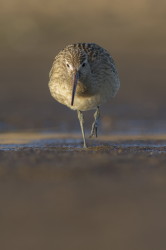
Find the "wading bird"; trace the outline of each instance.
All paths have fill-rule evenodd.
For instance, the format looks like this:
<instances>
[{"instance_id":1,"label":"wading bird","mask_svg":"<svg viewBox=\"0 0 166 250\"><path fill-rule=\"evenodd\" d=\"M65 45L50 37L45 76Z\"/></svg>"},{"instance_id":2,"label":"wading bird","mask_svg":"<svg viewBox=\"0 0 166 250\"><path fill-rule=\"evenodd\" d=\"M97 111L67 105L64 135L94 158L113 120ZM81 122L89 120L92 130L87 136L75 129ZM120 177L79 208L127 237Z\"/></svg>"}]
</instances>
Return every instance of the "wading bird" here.
<instances>
[{"instance_id":1,"label":"wading bird","mask_svg":"<svg viewBox=\"0 0 166 250\"><path fill-rule=\"evenodd\" d=\"M99 107L101 104L107 101L111 98L115 96L120 86L120 82L113 58L111 56L105 49L94 43L78 43L69 45L61 51L59 53L55 58L54 62L49 75L50 79L49 82L49 86L50 92L54 99L72 109L77 111L83 138L83 144L85 149L87 147L83 125L84 121L83 116L83 111L91 110L96 109L94 116L94 123L93 121L90 137L97 136L97 130L100 116Z\"/></svg>"}]
</instances>

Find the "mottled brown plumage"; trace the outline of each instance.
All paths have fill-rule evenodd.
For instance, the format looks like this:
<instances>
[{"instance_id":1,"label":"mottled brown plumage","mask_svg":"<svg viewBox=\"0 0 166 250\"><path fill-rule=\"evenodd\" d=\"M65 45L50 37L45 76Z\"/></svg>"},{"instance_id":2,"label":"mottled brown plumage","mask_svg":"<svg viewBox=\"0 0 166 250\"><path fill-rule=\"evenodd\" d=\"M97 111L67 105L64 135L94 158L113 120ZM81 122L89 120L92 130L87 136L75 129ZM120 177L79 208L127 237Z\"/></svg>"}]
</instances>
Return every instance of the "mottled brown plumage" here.
<instances>
[{"instance_id":1,"label":"mottled brown plumage","mask_svg":"<svg viewBox=\"0 0 166 250\"><path fill-rule=\"evenodd\" d=\"M84 147L86 147L83 126L83 116L82 111L97 109L95 113L95 120L92 126L91 136L97 135L97 127L99 116L99 106L103 103L107 101L111 98L115 96L120 86L120 83L117 71L113 60L109 53L104 49L98 45L93 43L79 43L70 45L65 48L56 56L51 70L49 75L50 79L49 84L50 92L54 99L63 104L74 110L78 110L78 118L79 118L84 140Z\"/></svg>"}]
</instances>

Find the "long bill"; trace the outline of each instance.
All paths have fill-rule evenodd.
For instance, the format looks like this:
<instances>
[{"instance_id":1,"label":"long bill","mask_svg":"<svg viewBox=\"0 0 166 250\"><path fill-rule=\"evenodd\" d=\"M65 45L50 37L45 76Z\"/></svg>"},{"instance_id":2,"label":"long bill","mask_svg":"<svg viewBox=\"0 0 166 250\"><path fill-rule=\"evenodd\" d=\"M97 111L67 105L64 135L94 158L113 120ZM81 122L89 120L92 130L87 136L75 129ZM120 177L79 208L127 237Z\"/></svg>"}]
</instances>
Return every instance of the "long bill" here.
<instances>
[{"instance_id":1,"label":"long bill","mask_svg":"<svg viewBox=\"0 0 166 250\"><path fill-rule=\"evenodd\" d=\"M77 70L74 76L74 79L72 93L71 105L72 107L74 103L74 99L77 85L79 78L79 74Z\"/></svg>"}]
</instances>

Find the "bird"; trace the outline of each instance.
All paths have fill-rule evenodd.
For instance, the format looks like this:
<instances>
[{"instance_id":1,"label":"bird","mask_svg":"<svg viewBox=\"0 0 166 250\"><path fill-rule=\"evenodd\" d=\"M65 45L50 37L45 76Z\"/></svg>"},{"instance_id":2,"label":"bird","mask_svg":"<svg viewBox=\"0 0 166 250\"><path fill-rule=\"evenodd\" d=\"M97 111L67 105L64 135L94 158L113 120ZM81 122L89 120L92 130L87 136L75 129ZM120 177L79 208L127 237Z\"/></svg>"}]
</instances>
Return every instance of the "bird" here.
<instances>
[{"instance_id":1,"label":"bird","mask_svg":"<svg viewBox=\"0 0 166 250\"><path fill-rule=\"evenodd\" d=\"M84 121L83 112L90 110L95 110L94 117L94 123L93 121L90 137L97 137L97 132L99 123L100 115L100 105L106 102L117 94L120 86L120 81L115 63L112 57L108 51L99 45L95 43L73 43L75 44L68 45L58 53L54 59L52 67L49 73L49 82L48 84L50 92L53 98L60 103L68 107L73 110L76 110L80 124L83 140L83 147L87 149L87 145L85 137L84 126L83 127Z\"/></svg>"}]
</instances>

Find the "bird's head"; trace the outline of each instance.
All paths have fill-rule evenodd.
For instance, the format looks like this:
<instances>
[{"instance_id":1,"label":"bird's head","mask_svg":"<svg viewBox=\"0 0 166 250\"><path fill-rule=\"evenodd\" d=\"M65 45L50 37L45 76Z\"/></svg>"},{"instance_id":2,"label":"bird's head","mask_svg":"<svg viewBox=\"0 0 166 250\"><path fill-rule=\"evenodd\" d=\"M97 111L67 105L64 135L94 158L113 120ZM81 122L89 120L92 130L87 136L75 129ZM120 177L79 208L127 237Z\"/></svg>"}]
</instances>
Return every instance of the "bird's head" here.
<instances>
[{"instance_id":1,"label":"bird's head","mask_svg":"<svg viewBox=\"0 0 166 250\"><path fill-rule=\"evenodd\" d=\"M88 57L85 51L83 51L77 48L71 48L71 49L65 58L65 63L66 71L70 78L72 83L72 92L71 101L71 105L72 107L74 103L74 99L78 82L79 80L83 82L84 82L90 72L90 66L88 61Z\"/></svg>"}]
</instances>

